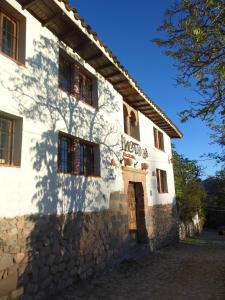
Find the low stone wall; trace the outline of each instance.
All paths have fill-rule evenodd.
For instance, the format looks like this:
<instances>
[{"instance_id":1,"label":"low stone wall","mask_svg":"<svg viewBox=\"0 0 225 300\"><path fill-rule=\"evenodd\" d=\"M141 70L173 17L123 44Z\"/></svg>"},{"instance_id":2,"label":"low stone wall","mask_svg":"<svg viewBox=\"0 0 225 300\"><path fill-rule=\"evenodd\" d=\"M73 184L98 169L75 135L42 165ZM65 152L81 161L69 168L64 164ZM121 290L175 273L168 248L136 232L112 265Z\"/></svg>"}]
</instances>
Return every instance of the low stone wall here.
<instances>
[{"instance_id":1,"label":"low stone wall","mask_svg":"<svg viewBox=\"0 0 225 300\"><path fill-rule=\"evenodd\" d=\"M40 300L45 299L50 295L71 285L79 280L85 279L101 271L113 263L117 263L127 255L136 246L136 242L129 236L128 227L126 199L123 195L119 195L114 194L111 199L114 210L107 210L99 212L85 213L74 213L58 216L54 215L46 216L37 215L18 217L10 219L6 218L0 219L0 300L22 299L25 300ZM157 205L148 209L148 213L145 217L146 227L150 240L150 244L152 249L168 244L176 240L176 221L172 205Z\"/></svg>"},{"instance_id":2,"label":"low stone wall","mask_svg":"<svg viewBox=\"0 0 225 300\"><path fill-rule=\"evenodd\" d=\"M148 230L150 241L151 239L153 249L157 249L164 246L177 242L179 241L178 228L177 215L176 206L175 206L171 204L167 204L165 205L156 205L149 207L148 212Z\"/></svg>"},{"instance_id":3,"label":"low stone wall","mask_svg":"<svg viewBox=\"0 0 225 300\"><path fill-rule=\"evenodd\" d=\"M204 220L201 220L200 218L199 222L196 223L192 221L184 222L179 222L179 238L180 240L184 240L188 237L194 237L196 235L200 234L202 232L204 224Z\"/></svg>"}]
</instances>

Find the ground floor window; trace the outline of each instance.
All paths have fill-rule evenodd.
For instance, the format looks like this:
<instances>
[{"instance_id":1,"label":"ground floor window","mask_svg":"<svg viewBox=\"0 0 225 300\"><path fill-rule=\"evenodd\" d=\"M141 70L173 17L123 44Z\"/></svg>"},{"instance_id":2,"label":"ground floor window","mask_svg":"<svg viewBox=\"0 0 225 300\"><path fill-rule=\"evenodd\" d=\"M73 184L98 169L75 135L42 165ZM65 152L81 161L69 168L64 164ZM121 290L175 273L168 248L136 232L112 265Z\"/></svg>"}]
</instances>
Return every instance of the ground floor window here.
<instances>
[{"instance_id":1,"label":"ground floor window","mask_svg":"<svg viewBox=\"0 0 225 300\"><path fill-rule=\"evenodd\" d=\"M58 171L64 173L68 173L73 175L96 176L100 176L100 166L99 149L99 145L85 141L80 139L60 132L59 134L58 157Z\"/></svg>"},{"instance_id":2,"label":"ground floor window","mask_svg":"<svg viewBox=\"0 0 225 300\"><path fill-rule=\"evenodd\" d=\"M4 165L13 166L13 165L18 166L20 165L21 155L22 132L22 119L6 113L0 111L0 165Z\"/></svg>"},{"instance_id":3,"label":"ground floor window","mask_svg":"<svg viewBox=\"0 0 225 300\"><path fill-rule=\"evenodd\" d=\"M12 153L13 137L13 133L14 121L6 118L0 117L0 163L3 164L11 164L12 158Z\"/></svg>"},{"instance_id":4,"label":"ground floor window","mask_svg":"<svg viewBox=\"0 0 225 300\"><path fill-rule=\"evenodd\" d=\"M158 192L161 193L168 193L167 176L167 175L166 171L158 169L156 169L157 178L157 182Z\"/></svg>"}]
</instances>

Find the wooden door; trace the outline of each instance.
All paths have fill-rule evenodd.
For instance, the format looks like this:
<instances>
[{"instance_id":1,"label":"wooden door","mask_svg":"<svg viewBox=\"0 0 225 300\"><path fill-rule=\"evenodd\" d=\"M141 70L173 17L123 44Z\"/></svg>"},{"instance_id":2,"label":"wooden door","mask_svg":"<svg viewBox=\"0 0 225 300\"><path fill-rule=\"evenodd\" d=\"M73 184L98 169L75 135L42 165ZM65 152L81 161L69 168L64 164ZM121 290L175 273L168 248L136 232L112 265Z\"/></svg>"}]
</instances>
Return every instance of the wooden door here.
<instances>
[{"instance_id":1,"label":"wooden door","mask_svg":"<svg viewBox=\"0 0 225 300\"><path fill-rule=\"evenodd\" d=\"M128 195L127 193L128 199L128 227L130 231L135 231L137 230L136 213L136 205L135 194L135 190L134 183L129 183L128 188Z\"/></svg>"},{"instance_id":2,"label":"wooden door","mask_svg":"<svg viewBox=\"0 0 225 300\"><path fill-rule=\"evenodd\" d=\"M135 191L136 209L136 214L137 232L137 241L140 243L145 243L148 241L148 237L145 220L145 212L144 197L144 193L142 183L135 183Z\"/></svg>"}]
</instances>

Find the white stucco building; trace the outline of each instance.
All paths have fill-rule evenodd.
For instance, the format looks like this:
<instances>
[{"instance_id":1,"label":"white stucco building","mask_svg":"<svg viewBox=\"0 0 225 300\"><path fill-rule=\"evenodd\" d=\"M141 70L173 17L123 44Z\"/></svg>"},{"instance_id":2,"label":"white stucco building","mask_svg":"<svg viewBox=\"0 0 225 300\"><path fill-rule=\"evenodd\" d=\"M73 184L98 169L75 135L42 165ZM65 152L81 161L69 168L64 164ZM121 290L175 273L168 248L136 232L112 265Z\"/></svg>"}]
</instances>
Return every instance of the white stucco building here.
<instances>
[{"instance_id":1,"label":"white stucco building","mask_svg":"<svg viewBox=\"0 0 225 300\"><path fill-rule=\"evenodd\" d=\"M1 37L0 50L0 222L0 252L4 254L0 260L0 270L8 274L0 281L0 296L11 295L15 292L32 295L33 299L38 299L39 292L49 293L73 283L76 274L84 278L99 268L103 268L108 261L137 243L144 243L153 248L168 242L176 238L175 194L171 148L171 138L181 138L182 134L163 112L149 99L144 95L135 82L108 49L79 17L76 10L71 10L66 1L48 0L8 0L0 2ZM48 272L53 278L43 286L44 278L38 280L39 291L35 293L29 290L29 283L35 280L32 272L27 283L25 274L31 263L27 258L35 253L47 261L50 255L54 256L48 267ZM69 272L68 278L57 278L57 271L53 274L52 269L71 259L71 268L75 268L74 261L79 268L71 275L73 269L65 269L64 273ZM37 270L42 273L43 262L40 258ZM12 246L10 242L11 238L17 241ZM87 264L92 266L92 271L87 270ZM15 255L20 256L22 260L16 260ZM16 271L10 273L13 267ZM37 243L41 240L43 245Z\"/></svg>"}]
</instances>

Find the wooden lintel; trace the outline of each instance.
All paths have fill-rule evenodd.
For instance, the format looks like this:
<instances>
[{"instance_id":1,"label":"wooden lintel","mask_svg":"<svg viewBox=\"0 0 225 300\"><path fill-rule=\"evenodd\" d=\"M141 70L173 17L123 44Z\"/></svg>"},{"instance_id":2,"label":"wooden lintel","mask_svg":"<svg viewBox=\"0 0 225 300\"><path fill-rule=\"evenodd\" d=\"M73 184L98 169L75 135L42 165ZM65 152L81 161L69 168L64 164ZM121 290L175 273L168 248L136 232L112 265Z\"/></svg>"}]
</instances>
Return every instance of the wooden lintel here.
<instances>
[{"instance_id":1,"label":"wooden lintel","mask_svg":"<svg viewBox=\"0 0 225 300\"><path fill-rule=\"evenodd\" d=\"M107 68L110 67L115 66L111 63L113 62L109 62L101 66L95 68L97 72L98 72Z\"/></svg>"},{"instance_id":2,"label":"wooden lintel","mask_svg":"<svg viewBox=\"0 0 225 300\"><path fill-rule=\"evenodd\" d=\"M44 27L48 26L51 22L55 20L55 19L64 15L64 12L60 12L58 13L57 13L48 18L47 20L42 22L42 26Z\"/></svg>"},{"instance_id":3,"label":"wooden lintel","mask_svg":"<svg viewBox=\"0 0 225 300\"><path fill-rule=\"evenodd\" d=\"M98 52L98 53L91 56L85 59L85 60L89 62L97 59L102 57L103 55L103 53L102 52Z\"/></svg>"},{"instance_id":4,"label":"wooden lintel","mask_svg":"<svg viewBox=\"0 0 225 300\"><path fill-rule=\"evenodd\" d=\"M22 5L22 9L24 10L29 8L31 6L37 2L41 1L39 0L30 0L25 3L27 4Z\"/></svg>"},{"instance_id":5,"label":"wooden lintel","mask_svg":"<svg viewBox=\"0 0 225 300\"><path fill-rule=\"evenodd\" d=\"M117 76L121 74L121 72L119 71L115 71L117 72L114 72L104 77L107 79L110 79Z\"/></svg>"}]
</instances>

